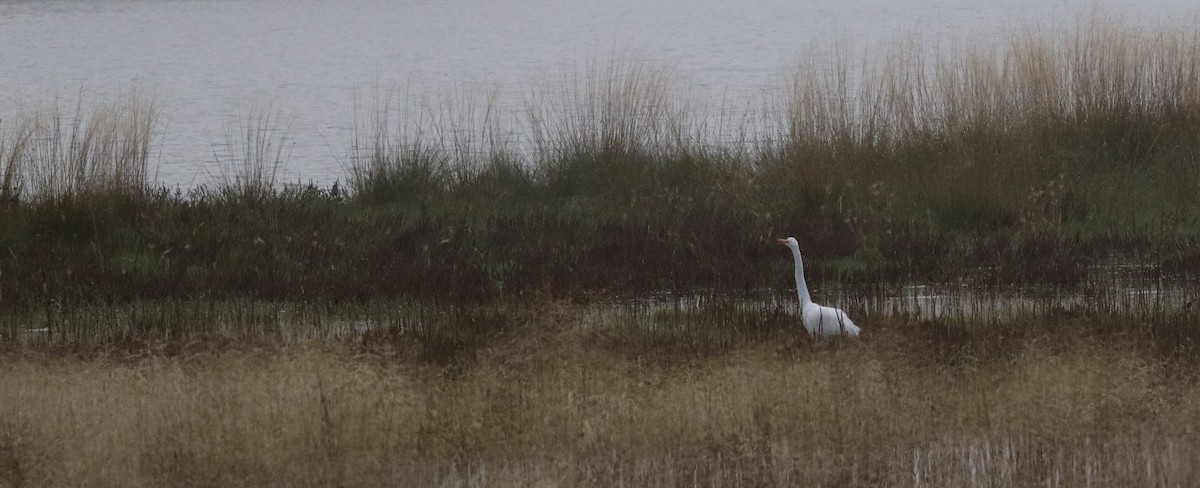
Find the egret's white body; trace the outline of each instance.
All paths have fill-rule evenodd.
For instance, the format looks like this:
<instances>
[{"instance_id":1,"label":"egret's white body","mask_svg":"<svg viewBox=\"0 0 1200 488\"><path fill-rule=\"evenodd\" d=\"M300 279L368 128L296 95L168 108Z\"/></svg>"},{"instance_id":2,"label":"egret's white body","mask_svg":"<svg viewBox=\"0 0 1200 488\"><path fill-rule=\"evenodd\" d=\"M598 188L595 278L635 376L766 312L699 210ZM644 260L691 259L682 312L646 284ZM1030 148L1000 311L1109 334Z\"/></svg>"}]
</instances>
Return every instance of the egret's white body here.
<instances>
[{"instance_id":1,"label":"egret's white body","mask_svg":"<svg viewBox=\"0 0 1200 488\"><path fill-rule=\"evenodd\" d=\"M803 325L811 336L815 338L822 338L846 336L859 336L860 328L854 324L848 316L840 309L818 305L813 302L807 286L803 271L803 261L799 250L798 243L793 236L786 239L777 239L780 243L786 246L791 250L795 263L795 277L798 297L802 307L801 316Z\"/></svg>"}]
</instances>

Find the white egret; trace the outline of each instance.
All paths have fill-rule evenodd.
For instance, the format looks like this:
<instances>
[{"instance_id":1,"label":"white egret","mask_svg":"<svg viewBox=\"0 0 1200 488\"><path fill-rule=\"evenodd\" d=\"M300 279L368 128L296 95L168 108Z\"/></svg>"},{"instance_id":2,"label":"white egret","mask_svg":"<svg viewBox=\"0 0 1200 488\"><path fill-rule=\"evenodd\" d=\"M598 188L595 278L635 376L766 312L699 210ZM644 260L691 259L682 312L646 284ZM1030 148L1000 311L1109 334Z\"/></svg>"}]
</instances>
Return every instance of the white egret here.
<instances>
[{"instance_id":1,"label":"white egret","mask_svg":"<svg viewBox=\"0 0 1200 488\"><path fill-rule=\"evenodd\" d=\"M840 309L818 305L813 302L804 277L802 259L797 240L793 237L776 240L791 250L795 263L795 277L798 297L802 308L801 315L803 324L810 335L816 338L847 336L859 336L860 328L854 324L848 316Z\"/></svg>"}]
</instances>

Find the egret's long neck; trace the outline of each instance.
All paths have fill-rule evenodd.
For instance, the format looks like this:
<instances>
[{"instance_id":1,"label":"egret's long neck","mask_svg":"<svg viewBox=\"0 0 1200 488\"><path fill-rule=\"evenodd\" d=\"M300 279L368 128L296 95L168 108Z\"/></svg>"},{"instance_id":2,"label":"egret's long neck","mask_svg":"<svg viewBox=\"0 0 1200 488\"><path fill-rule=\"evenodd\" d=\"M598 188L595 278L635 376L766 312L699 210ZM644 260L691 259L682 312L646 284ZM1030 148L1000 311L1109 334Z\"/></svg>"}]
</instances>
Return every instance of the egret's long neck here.
<instances>
[{"instance_id":1,"label":"egret's long neck","mask_svg":"<svg viewBox=\"0 0 1200 488\"><path fill-rule=\"evenodd\" d=\"M811 297L804 276L802 258L798 248L793 246L791 249L795 263L795 277L798 297L802 307L812 303Z\"/></svg>"}]
</instances>

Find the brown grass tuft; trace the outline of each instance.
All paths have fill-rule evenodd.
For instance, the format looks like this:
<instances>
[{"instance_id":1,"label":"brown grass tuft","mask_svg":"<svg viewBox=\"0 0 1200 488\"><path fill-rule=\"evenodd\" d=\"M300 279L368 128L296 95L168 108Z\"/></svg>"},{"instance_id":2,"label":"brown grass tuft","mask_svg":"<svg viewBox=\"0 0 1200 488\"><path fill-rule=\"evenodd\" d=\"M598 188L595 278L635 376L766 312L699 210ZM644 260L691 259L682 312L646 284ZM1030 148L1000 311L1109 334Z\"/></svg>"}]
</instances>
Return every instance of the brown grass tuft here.
<instances>
[{"instance_id":1,"label":"brown grass tuft","mask_svg":"<svg viewBox=\"0 0 1200 488\"><path fill-rule=\"evenodd\" d=\"M18 170L34 198L54 198L103 193L120 193L139 194L146 191L151 183L149 172L151 143L159 114L156 104L138 88L118 95L108 104L102 103L90 111L84 109L82 95L73 115L66 114L58 102L45 111L34 113L25 120L8 157L6 173Z\"/></svg>"}]
</instances>

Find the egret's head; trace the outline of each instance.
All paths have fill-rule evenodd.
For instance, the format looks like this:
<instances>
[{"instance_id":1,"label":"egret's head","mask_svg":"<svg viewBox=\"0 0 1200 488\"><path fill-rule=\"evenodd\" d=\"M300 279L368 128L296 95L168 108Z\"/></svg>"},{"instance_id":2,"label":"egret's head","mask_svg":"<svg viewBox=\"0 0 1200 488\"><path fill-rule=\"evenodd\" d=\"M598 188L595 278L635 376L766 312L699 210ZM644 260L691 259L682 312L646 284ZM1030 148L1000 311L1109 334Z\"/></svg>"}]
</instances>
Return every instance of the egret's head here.
<instances>
[{"instance_id":1,"label":"egret's head","mask_svg":"<svg viewBox=\"0 0 1200 488\"><path fill-rule=\"evenodd\" d=\"M794 237L789 237L786 239L776 239L779 243L790 248L798 248L798 243Z\"/></svg>"}]
</instances>

